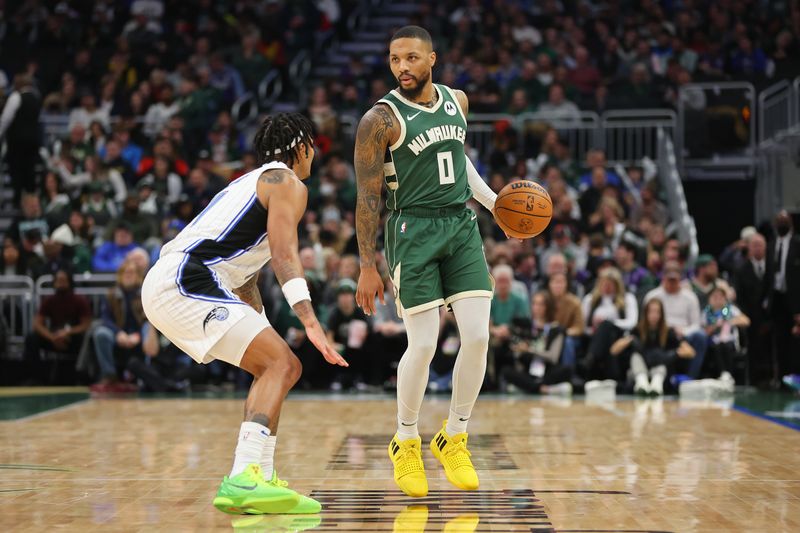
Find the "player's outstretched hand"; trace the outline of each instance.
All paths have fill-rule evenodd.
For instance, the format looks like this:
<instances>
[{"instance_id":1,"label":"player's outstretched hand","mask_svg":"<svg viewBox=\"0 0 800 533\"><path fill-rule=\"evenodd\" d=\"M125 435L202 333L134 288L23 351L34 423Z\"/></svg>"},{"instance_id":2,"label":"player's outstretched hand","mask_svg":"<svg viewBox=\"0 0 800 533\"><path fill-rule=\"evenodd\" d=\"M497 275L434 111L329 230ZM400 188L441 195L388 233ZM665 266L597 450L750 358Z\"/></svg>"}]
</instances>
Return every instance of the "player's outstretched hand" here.
<instances>
[{"instance_id":1,"label":"player's outstretched hand","mask_svg":"<svg viewBox=\"0 0 800 533\"><path fill-rule=\"evenodd\" d=\"M373 315L375 312L375 300L376 296L380 299L381 303L385 305L384 294L384 284L376 267L362 268L359 276L356 297L356 302L364 311L366 315Z\"/></svg>"},{"instance_id":2,"label":"player's outstretched hand","mask_svg":"<svg viewBox=\"0 0 800 533\"><path fill-rule=\"evenodd\" d=\"M346 367L350 366L341 355L335 351L329 343L327 338L322 328L319 323L318 323L306 328L305 331L308 338L312 343L322 354L326 361L332 364Z\"/></svg>"}]
</instances>

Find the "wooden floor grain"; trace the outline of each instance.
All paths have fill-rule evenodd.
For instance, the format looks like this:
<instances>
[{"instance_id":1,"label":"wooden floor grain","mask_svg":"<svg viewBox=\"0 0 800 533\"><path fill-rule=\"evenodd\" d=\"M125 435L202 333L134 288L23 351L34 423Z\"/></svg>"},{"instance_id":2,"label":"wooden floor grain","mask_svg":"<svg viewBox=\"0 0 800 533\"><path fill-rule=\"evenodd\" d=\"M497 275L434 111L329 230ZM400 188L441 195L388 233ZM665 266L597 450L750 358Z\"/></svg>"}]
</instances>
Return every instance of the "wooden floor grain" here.
<instances>
[{"instance_id":1,"label":"wooden floor grain","mask_svg":"<svg viewBox=\"0 0 800 533\"><path fill-rule=\"evenodd\" d=\"M427 498L412 501L395 488L385 447L393 431L395 403L391 398L301 397L289 398L281 418L276 459L279 474L295 489L318 498L323 504L322 514L309 517L229 517L210 506L222 475L228 473L243 406L242 400L190 399L124 399L92 400L48 414L18 421L0 422L0 531L201 531L241 529L251 531L383 531L668 532L800 531L800 433L721 406L652 400L620 400L612 404L587 404L583 399L549 401L525 398L481 398L470 423L470 444L481 481L480 491L469 493L451 487L424 442L424 456L431 492ZM447 399L427 400L419 423L423 438L431 439L448 411Z\"/></svg>"}]
</instances>

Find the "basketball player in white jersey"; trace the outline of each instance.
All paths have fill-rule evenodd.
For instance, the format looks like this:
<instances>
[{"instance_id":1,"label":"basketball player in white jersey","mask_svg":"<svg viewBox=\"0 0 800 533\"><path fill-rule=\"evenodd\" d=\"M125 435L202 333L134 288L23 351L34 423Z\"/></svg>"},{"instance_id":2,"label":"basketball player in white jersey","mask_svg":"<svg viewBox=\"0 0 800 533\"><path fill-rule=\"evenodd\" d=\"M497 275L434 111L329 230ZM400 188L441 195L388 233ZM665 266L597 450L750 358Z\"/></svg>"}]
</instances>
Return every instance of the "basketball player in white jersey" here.
<instances>
[{"instance_id":1,"label":"basketball player in white jersey","mask_svg":"<svg viewBox=\"0 0 800 533\"><path fill-rule=\"evenodd\" d=\"M301 180L309 176L314 153L311 122L300 114L281 114L266 119L253 141L261 166L228 185L177 237L163 247L159 259L147 275L142 290L142 300L148 320L177 346L201 364L220 359L250 372L254 379L247 398L232 470L224 479L214 500L215 507L229 514L316 513L321 509L319 503L288 488L286 482L279 480L273 466L276 434L281 407L285 397L301 375L301 363L268 322L256 282L258 273L269 260L287 300L304 326L307 337L330 364L348 366L344 359L330 346L314 312L298 253L297 226L306 209L307 190Z\"/></svg>"}]
</instances>

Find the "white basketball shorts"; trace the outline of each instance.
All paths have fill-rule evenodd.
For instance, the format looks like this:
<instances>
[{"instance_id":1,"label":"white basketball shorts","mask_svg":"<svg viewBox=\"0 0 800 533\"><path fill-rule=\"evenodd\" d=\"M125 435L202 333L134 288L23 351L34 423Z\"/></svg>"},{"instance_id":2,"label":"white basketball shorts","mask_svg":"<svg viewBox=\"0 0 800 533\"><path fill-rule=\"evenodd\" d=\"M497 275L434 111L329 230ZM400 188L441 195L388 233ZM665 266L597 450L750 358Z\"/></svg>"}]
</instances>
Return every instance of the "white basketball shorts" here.
<instances>
[{"instance_id":1,"label":"white basketball shorts","mask_svg":"<svg viewBox=\"0 0 800 533\"><path fill-rule=\"evenodd\" d=\"M176 346L201 364L217 359L239 366L245 351L257 334L270 325L265 315L258 313L221 284L215 272L204 265L201 261L183 253L170 253L160 258L147 274L142 287L142 302L147 319Z\"/></svg>"}]
</instances>

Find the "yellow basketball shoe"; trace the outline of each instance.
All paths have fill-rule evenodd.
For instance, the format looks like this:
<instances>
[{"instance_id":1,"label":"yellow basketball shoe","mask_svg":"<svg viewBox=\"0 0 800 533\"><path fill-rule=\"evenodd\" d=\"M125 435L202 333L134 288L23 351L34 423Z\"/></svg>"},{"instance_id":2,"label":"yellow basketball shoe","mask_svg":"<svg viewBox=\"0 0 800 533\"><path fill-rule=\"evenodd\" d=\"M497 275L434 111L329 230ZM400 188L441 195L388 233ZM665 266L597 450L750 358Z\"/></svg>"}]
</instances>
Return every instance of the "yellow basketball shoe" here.
<instances>
[{"instance_id":1,"label":"yellow basketball shoe","mask_svg":"<svg viewBox=\"0 0 800 533\"><path fill-rule=\"evenodd\" d=\"M411 497L425 497L428 493L428 485L421 456L421 437L401 441L395 433L388 447L388 454L394 465L394 479L399 488L407 495Z\"/></svg>"},{"instance_id":2,"label":"yellow basketball shoe","mask_svg":"<svg viewBox=\"0 0 800 533\"><path fill-rule=\"evenodd\" d=\"M425 533L428 517L428 507L424 505L413 505L407 507L400 512L395 518L393 526L393 533Z\"/></svg>"},{"instance_id":3,"label":"yellow basketball shoe","mask_svg":"<svg viewBox=\"0 0 800 533\"><path fill-rule=\"evenodd\" d=\"M468 436L466 432L450 436L445 431L447 420L445 420L442 429L438 432L430 443L430 447L434 455L443 465L447 479L458 488L465 490L477 490L479 486L478 476L470 459L471 454L467 448L467 440Z\"/></svg>"}]
</instances>

